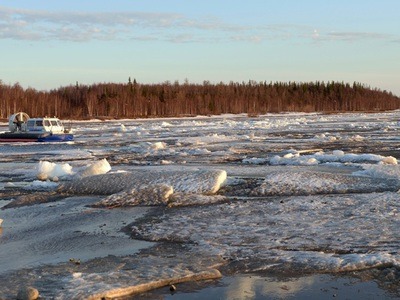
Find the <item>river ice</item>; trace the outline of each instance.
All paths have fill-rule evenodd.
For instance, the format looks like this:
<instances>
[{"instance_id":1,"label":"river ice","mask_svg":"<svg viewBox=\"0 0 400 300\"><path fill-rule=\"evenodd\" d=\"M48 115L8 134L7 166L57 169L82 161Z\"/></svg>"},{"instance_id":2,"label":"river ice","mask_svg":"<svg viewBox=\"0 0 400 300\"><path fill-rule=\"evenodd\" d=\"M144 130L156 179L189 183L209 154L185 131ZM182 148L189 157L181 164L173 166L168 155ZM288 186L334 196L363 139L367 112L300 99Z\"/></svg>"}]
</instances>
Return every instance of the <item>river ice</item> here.
<instances>
[{"instance_id":1,"label":"river ice","mask_svg":"<svg viewBox=\"0 0 400 300\"><path fill-rule=\"evenodd\" d=\"M398 111L378 114L277 114L251 118L243 115L168 119L72 122L76 141L62 144L21 143L0 145L0 207L0 219L4 219L0 233L0 278L4 283L0 289L0 299L15 296L19 286L28 283L38 287L43 297L59 299L101 298L109 293L171 282L178 282L199 276L217 276L220 270L224 274L255 272L262 274L315 274L358 273L368 271L381 287L400 298L400 231L400 195L399 136Z\"/></svg>"}]
</instances>

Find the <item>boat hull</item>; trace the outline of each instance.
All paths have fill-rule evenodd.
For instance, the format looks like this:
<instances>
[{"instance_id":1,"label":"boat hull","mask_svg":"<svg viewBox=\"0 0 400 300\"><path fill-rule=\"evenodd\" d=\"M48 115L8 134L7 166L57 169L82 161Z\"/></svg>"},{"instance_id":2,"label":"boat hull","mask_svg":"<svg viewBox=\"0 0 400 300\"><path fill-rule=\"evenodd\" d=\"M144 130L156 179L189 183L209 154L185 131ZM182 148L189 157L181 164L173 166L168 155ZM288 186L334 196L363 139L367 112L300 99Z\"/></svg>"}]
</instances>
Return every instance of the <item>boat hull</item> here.
<instances>
[{"instance_id":1,"label":"boat hull","mask_svg":"<svg viewBox=\"0 0 400 300\"><path fill-rule=\"evenodd\" d=\"M66 133L54 134L47 132L40 132L36 133L30 132L6 132L0 134L0 142L58 142L73 141L73 135Z\"/></svg>"}]
</instances>

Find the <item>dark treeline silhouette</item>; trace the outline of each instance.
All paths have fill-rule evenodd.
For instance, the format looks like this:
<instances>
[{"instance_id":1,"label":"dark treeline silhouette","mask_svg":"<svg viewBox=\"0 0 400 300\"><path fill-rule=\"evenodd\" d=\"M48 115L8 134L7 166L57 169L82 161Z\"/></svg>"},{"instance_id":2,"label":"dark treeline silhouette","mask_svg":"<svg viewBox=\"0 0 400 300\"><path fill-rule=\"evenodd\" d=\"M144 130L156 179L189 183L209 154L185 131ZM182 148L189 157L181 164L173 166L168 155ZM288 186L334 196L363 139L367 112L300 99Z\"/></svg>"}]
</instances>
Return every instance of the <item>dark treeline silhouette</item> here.
<instances>
[{"instance_id":1,"label":"dark treeline silhouette","mask_svg":"<svg viewBox=\"0 0 400 300\"><path fill-rule=\"evenodd\" d=\"M356 82L352 84L335 82L309 82L305 83L289 82L258 82L252 81L239 83L235 82L213 84L206 80L201 84L190 83L186 81L182 84L177 81L173 83L168 81L160 84L141 84L129 78L128 83L101 83L89 85L72 85L48 91L40 91L30 88L24 89L17 83L13 85L7 85L0 82L0 118L6 118L15 112L23 111L32 116L57 116L61 118L81 119L98 117L113 118L162 117L199 115L210 115L226 113L246 113L250 115L283 112L338 112L361 111L379 111L400 109L400 98L389 92L371 88Z\"/></svg>"}]
</instances>

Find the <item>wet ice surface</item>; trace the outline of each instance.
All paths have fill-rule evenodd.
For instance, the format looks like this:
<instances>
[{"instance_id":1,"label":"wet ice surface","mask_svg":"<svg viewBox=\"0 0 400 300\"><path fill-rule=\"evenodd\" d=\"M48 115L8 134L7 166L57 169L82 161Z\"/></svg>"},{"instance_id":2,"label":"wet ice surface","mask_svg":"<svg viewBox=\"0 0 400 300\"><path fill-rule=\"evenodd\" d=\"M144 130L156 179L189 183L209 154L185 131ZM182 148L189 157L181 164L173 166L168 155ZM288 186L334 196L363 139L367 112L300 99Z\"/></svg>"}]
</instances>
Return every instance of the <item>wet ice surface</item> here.
<instances>
[{"instance_id":1,"label":"wet ice surface","mask_svg":"<svg viewBox=\"0 0 400 300\"><path fill-rule=\"evenodd\" d=\"M400 168L397 164L400 146L398 112L381 114L353 114L331 115L306 114L272 115L249 118L245 116L231 116L154 120L126 120L102 122L74 122L75 142L63 144L0 144L0 206L10 205L14 199L30 200L23 206L1 210L0 219L4 220L0 237L0 279L5 283L0 290L0 298L15 295L19 286L28 282L39 289L45 298L72 299L142 284L159 282L165 279L177 280L217 269L228 275L237 273L280 274L293 276L305 274L350 274L375 280L383 290L399 297L400 235L399 200ZM111 171L97 177L82 177L87 167L105 158L111 166ZM57 167L57 182L36 180L41 167L50 163ZM31 205L40 198L43 204Z\"/></svg>"},{"instance_id":2,"label":"wet ice surface","mask_svg":"<svg viewBox=\"0 0 400 300\"><path fill-rule=\"evenodd\" d=\"M131 214L140 212L140 207L133 211L128 209L111 212L106 210L101 210L85 207L85 204L92 203L94 199L78 197L36 206L27 206L16 209L4 210L1 215L6 222L3 226L3 231L0 258L2 272L12 270L18 267L28 267L40 265L44 262L49 263L55 263L64 262L76 257L83 260L94 257L106 256L111 251L116 255L125 255L135 253L135 248L139 250L141 243L126 239L126 235L118 231L136 216ZM82 247L91 253L81 252Z\"/></svg>"}]
</instances>

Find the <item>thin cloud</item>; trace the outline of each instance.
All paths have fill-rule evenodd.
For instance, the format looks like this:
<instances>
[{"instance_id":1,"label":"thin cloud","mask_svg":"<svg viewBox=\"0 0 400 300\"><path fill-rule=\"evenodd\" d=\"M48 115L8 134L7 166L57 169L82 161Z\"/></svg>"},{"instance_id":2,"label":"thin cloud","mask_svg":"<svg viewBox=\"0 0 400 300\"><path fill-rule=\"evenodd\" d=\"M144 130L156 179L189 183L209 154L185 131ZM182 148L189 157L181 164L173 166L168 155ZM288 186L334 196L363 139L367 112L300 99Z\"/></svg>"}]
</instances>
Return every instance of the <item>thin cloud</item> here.
<instances>
[{"instance_id":1,"label":"thin cloud","mask_svg":"<svg viewBox=\"0 0 400 300\"><path fill-rule=\"evenodd\" d=\"M390 36L384 34L365 32L331 32L327 34L327 36L333 39L335 39L347 41L366 40L386 39Z\"/></svg>"},{"instance_id":2,"label":"thin cloud","mask_svg":"<svg viewBox=\"0 0 400 300\"><path fill-rule=\"evenodd\" d=\"M39 11L32 10L10 9L0 7L0 15L3 21L18 20L22 20L32 25L40 23L46 23L55 25L68 24L96 24L104 26L112 26L112 27L120 25L128 26L143 25L157 27L163 27L170 26L176 22L183 19L183 16L178 14L156 13L132 12L128 13L124 12L97 13L81 12L61 12Z\"/></svg>"},{"instance_id":3,"label":"thin cloud","mask_svg":"<svg viewBox=\"0 0 400 300\"><path fill-rule=\"evenodd\" d=\"M174 43L189 43L198 41L194 38L196 37L190 34L180 34L176 35L173 35L167 38L168 41Z\"/></svg>"},{"instance_id":4,"label":"thin cloud","mask_svg":"<svg viewBox=\"0 0 400 300\"><path fill-rule=\"evenodd\" d=\"M352 31L347 32L341 31L343 32L337 32L333 31L325 33L318 30L314 29L311 35L312 39L316 41L334 41L355 42L359 41L378 40L383 40L388 41L394 38L393 36L388 34L384 34L372 32L350 32Z\"/></svg>"},{"instance_id":5,"label":"thin cloud","mask_svg":"<svg viewBox=\"0 0 400 300\"><path fill-rule=\"evenodd\" d=\"M202 42L227 42L231 41L257 43L270 40L278 40L311 39L318 42L327 41L338 41L351 42L355 41L385 39L392 41L398 41L398 37L377 33L355 32L322 32L317 29L295 24L259 25L241 25L224 22L217 18L208 17L201 19L189 18L181 14L171 13L125 12L59 12L32 10L13 9L0 6L0 39L29 40L56 40L82 42L93 40L127 40L148 41L157 40L175 43Z\"/></svg>"},{"instance_id":6,"label":"thin cloud","mask_svg":"<svg viewBox=\"0 0 400 300\"><path fill-rule=\"evenodd\" d=\"M260 28L249 26L226 23L216 18L209 17L202 19L193 19L180 14L168 13L122 12L97 13L85 12L58 12L15 9L0 7L0 38L5 39L30 40L61 40L82 42L92 40L130 40L134 39L139 41L160 40L169 41L174 43L201 42L221 42L234 40L228 36L240 34L241 38L236 40L260 42L265 34L259 34Z\"/></svg>"},{"instance_id":7,"label":"thin cloud","mask_svg":"<svg viewBox=\"0 0 400 300\"><path fill-rule=\"evenodd\" d=\"M186 22L185 18L178 14L146 13L140 13L136 12L128 13L91 13L69 12L55 12L24 10L10 9L0 7L0 38L35 40L39 39L44 40L58 39L59 40L69 40L84 41L94 39L114 39L125 38L128 33L134 33L140 29L150 30L161 29L167 30L178 27L182 27L181 24Z\"/></svg>"}]
</instances>

